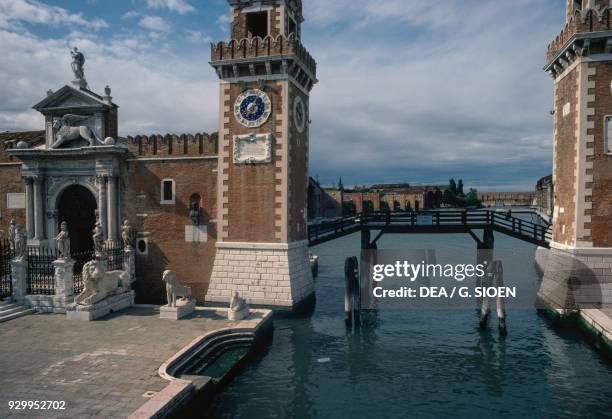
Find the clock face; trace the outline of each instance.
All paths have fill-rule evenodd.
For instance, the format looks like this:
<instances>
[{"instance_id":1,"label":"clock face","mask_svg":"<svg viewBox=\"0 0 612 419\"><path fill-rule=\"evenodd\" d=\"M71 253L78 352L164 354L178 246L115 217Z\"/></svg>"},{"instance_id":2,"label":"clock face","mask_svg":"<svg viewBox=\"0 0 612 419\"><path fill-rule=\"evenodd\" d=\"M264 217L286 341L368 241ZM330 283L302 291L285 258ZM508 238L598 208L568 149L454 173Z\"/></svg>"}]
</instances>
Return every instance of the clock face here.
<instances>
[{"instance_id":1,"label":"clock face","mask_svg":"<svg viewBox=\"0 0 612 419\"><path fill-rule=\"evenodd\" d=\"M296 96L294 102L293 114L294 116L294 122L298 132L303 133L306 123L307 116L306 113L306 108L304 102L300 96Z\"/></svg>"},{"instance_id":2,"label":"clock face","mask_svg":"<svg viewBox=\"0 0 612 419\"><path fill-rule=\"evenodd\" d=\"M268 95L263 91L256 89L251 89L242 93L236 100L234 107L234 111L237 121L246 127L253 128L263 125L268 119L271 114L271 101Z\"/></svg>"}]
</instances>

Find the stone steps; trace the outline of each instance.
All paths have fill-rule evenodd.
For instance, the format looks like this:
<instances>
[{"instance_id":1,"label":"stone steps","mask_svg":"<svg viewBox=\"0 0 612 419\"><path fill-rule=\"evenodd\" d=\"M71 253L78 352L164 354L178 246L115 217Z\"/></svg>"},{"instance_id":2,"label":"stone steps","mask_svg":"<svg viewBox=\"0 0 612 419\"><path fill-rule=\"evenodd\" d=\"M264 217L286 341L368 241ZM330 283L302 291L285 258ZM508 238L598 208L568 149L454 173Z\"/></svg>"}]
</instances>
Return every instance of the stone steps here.
<instances>
[{"instance_id":1,"label":"stone steps","mask_svg":"<svg viewBox=\"0 0 612 419\"><path fill-rule=\"evenodd\" d=\"M5 306L13 304L11 299L10 298L6 298L8 299L0 300L0 309Z\"/></svg>"},{"instance_id":2,"label":"stone steps","mask_svg":"<svg viewBox=\"0 0 612 419\"><path fill-rule=\"evenodd\" d=\"M0 323L30 314L36 313L36 310L22 305L5 301L0 303Z\"/></svg>"}]
</instances>

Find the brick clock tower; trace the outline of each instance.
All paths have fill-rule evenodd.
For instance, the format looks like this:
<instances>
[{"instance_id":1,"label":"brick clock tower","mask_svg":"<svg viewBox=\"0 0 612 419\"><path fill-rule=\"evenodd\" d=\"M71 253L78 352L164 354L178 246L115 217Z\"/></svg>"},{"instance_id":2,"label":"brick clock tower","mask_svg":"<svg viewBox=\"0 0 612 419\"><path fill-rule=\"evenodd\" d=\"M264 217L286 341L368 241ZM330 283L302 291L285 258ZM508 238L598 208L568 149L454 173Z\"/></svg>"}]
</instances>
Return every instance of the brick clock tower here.
<instances>
[{"instance_id":1,"label":"brick clock tower","mask_svg":"<svg viewBox=\"0 0 612 419\"><path fill-rule=\"evenodd\" d=\"M227 303L235 291L253 304L293 307L313 294L313 283L308 254L307 231L307 201L309 133L309 94L316 81L316 63L300 42L301 25L303 21L301 0L228 0L230 6L232 40L212 45L211 62L220 80L220 99L217 218L218 232L216 257L206 301Z\"/></svg>"},{"instance_id":2,"label":"brick clock tower","mask_svg":"<svg viewBox=\"0 0 612 419\"><path fill-rule=\"evenodd\" d=\"M601 269L603 263L612 268L612 34L610 0L567 0L566 24L563 30L548 47L546 69L554 80L554 117L553 180L554 184L553 247L560 253L568 253L589 267L596 261Z\"/></svg>"}]
</instances>

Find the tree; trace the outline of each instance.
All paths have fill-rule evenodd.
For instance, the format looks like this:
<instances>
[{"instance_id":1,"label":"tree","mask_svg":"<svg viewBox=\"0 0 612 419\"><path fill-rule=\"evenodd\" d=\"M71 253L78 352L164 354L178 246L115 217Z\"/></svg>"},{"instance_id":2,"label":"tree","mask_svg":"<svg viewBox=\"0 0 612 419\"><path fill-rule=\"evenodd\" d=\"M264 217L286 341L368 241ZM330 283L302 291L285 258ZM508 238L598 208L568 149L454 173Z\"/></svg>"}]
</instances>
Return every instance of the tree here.
<instances>
[{"instance_id":1,"label":"tree","mask_svg":"<svg viewBox=\"0 0 612 419\"><path fill-rule=\"evenodd\" d=\"M480 200L478 199L477 190L472 188L470 188L465 200L467 206L476 206L480 205Z\"/></svg>"},{"instance_id":2,"label":"tree","mask_svg":"<svg viewBox=\"0 0 612 419\"><path fill-rule=\"evenodd\" d=\"M443 193L442 202L447 205L454 205L455 201L455 197L452 193L449 187L447 187Z\"/></svg>"},{"instance_id":3,"label":"tree","mask_svg":"<svg viewBox=\"0 0 612 419\"><path fill-rule=\"evenodd\" d=\"M401 212L402 210L402 209L401 205L399 201L395 200L394 203L394 212Z\"/></svg>"},{"instance_id":4,"label":"tree","mask_svg":"<svg viewBox=\"0 0 612 419\"><path fill-rule=\"evenodd\" d=\"M381 201L380 204L380 211L383 212L390 212L390 208L388 202L386 201Z\"/></svg>"},{"instance_id":5,"label":"tree","mask_svg":"<svg viewBox=\"0 0 612 419\"><path fill-rule=\"evenodd\" d=\"M462 197L465 196L464 191L463 179L459 179L457 186L457 191L456 196Z\"/></svg>"},{"instance_id":6,"label":"tree","mask_svg":"<svg viewBox=\"0 0 612 419\"><path fill-rule=\"evenodd\" d=\"M454 179L455 178L451 178L449 182L449 184L448 188L453 197L457 196L457 192L458 192L456 183Z\"/></svg>"},{"instance_id":7,"label":"tree","mask_svg":"<svg viewBox=\"0 0 612 419\"><path fill-rule=\"evenodd\" d=\"M363 203L363 213L368 214L374 212L374 206L372 201L368 200L364 200Z\"/></svg>"},{"instance_id":8,"label":"tree","mask_svg":"<svg viewBox=\"0 0 612 419\"><path fill-rule=\"evenodd\" d=\"M355 202L351 200L352 201L344 201L342 205L343 205L343 214L346 216L351 216L356 214L356 207Z\"/></svg>"}]
</instances>

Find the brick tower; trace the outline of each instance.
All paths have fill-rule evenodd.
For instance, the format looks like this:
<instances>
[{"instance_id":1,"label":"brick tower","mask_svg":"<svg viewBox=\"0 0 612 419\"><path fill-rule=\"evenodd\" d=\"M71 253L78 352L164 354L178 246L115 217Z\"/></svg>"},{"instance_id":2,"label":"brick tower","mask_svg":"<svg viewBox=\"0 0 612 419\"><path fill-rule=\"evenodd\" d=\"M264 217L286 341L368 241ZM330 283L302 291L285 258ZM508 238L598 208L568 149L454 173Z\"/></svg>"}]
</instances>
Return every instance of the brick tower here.
<instances>
[{"instance_id":1,"label":"brick tower","mask_svg":"<svg viewBox=\"0 0 612 419\"><path fill-rule=\"evenodd\" d=\"M567 26L548 47L546 70L554 77L554 100L555 104L553 181L555 186L553 241L555 247L572 249L587 248L597 248L608 249L612 253L612 36L607 0L567 0Z\"/></svg>"},{"instance_id":2,"label":"brick tower","mask_svg":"<svg viewBox=\"0 0 612 419\"><path fill-rule=\"evenodd\" d=\"M301 25L303 20L301 0L228 0L231 10L231 26L232 40L212 45L211 63L220 78L220 100L217 220L218 226L217 253L206 301L227 303L235 291L253 304L257 304L292 307L314 293L308 254L306 215L307 210L309 126L309 93L316 82L316 63L300 42Z\"/></svg>"},{"instance_id":3,"label":"brick tower","mask_svg":"<svg viewBox=\"0 0 612 419\"><path fill-rule=\"evenodd\" d=\"M554 203L553 226L553 252L566 253L590 268L612 267L612 37L610 0L567 0L566 26L548 47L546 70L554 78L554 129L553 162Z\"/></svg>"}]
</instances>

